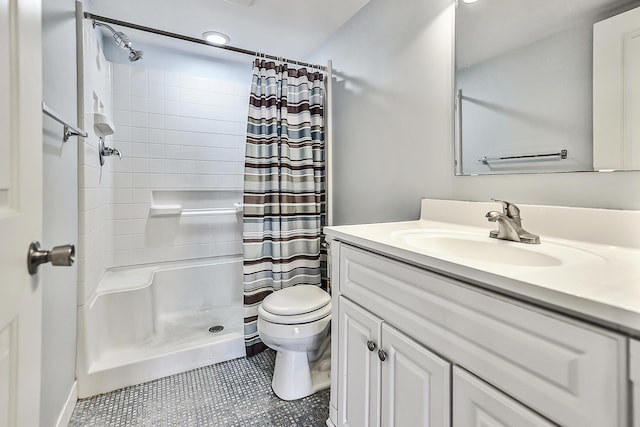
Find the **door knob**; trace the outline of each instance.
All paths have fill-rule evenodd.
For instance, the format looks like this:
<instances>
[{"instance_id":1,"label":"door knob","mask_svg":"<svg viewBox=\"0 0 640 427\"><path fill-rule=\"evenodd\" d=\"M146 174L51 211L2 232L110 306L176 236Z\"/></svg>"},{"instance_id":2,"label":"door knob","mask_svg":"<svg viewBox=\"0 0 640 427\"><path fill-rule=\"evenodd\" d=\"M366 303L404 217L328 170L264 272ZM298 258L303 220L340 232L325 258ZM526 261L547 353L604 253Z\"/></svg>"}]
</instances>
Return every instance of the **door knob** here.
<instances>
[{"instance_id":1,"label":"door knob","mask_svg":"<svg viewBox=\"0 0 640 427\"><path fill-rule=\"evenodd\" d=\"M30 275L35 275L40 264L50 262L55 266L71 266L75 260L75 249L74 245L66 245L54 247L51 251L42 250L39 242L35 241L30 244L28 252L27 261L28 270Z\"/></svg>"},{"instance_id":2,"label":"door knob","mask_svg":"<svg viewBox=\"0 0 640 427\"><path fill-rule=\"evenodd\" d=\"M387 356L386 352L382 349L379 349L378 352L378 356L381 361L385 361L387 357Z\"/></svg>"},{"instance_id":3,"label":"door knob","mask_svg":"<svg viewBox=\"0 0 640 427\"><path fill-rule=\"evenodd\" d=\"M369 340L368 342L367 340L367 347L369 351L373 352L376 348L376 343L373 341Z\"/></svg>"}]
</instances>

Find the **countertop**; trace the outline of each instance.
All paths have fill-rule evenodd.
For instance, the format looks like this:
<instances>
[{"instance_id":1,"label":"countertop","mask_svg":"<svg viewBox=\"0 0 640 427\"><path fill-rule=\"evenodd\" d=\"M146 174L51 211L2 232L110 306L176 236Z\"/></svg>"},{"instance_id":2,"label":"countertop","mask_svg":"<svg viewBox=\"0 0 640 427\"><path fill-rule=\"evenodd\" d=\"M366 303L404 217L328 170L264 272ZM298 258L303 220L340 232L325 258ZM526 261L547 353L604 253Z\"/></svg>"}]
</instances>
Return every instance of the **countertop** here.
<instances>
[{"instance_id":1,"label":"countertop","mask_svg":"<svg viewBox=\"0 0 640 427\"><path fill-rule=\"evenodd\" d=\"M481 227L425 219L425 201L421 220L389 223L338 226L324 228L328 237L398 260L448 276L476 286L531 303L640 338L640 249L636 248L566 239L540 234L542 243L526 249L544 254L559 250L567 255L558 265L540 266L525 266L467 258L431 250L427 247L419 247L402 240L399 236L429 230L436 232L447 230L478 236L484 236L494 244L517 250L525 244L488 238L488 233L495 227L491 224Z\"/></svg>"}]
</instances>

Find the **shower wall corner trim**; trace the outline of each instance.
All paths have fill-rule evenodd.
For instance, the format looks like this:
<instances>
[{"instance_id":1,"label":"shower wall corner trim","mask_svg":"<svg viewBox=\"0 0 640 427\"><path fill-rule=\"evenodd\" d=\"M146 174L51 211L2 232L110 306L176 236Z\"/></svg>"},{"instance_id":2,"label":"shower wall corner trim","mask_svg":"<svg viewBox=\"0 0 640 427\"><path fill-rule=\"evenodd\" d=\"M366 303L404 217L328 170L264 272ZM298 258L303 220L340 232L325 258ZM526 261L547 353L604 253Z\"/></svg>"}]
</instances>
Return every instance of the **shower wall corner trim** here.
<instances>
[{"instance_id":1,"label":"shower wall corner trim","mask_svg":"<svg viewBox=\"0 0 640 427\"><path fill-rule=\"evenodd\" d=\"M333 109L333 85L332 76L333 74L332 61L328 60L326 68L327 73L326 86L326 104L327 108L326 123L325 159L326 159L325 167L326 177L326 225L330 226L334 225L334 213L333 208L334 204L333 191Z\"/></svg>"}]
</instances>

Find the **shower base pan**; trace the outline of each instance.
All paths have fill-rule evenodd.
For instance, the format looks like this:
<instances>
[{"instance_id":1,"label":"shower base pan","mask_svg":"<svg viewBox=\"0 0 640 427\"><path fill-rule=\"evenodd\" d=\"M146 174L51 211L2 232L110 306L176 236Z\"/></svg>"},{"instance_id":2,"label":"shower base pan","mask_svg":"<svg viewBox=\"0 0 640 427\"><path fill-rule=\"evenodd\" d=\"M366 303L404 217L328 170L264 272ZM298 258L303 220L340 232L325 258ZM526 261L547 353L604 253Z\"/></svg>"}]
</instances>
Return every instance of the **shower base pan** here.
<instances>
[{"instance_id":1,"label":"shower base pan","mask_svg":"<svg viewBox=\"0 0 640 427\"><path fill-rule=\"evenodd\" d=\"M100 293L88 303L80 307L80 321L78 362L78 394L80 398L88 397L239 357L245 356L243 330L240 285L232 281L240 280L241 262L233 261L166 269L152 269L148 271L119 271L109 275ZM148 284L114 288L109 285L109 281L129 282L134 277L151 277Z\"/></svg>"}]
</instances>

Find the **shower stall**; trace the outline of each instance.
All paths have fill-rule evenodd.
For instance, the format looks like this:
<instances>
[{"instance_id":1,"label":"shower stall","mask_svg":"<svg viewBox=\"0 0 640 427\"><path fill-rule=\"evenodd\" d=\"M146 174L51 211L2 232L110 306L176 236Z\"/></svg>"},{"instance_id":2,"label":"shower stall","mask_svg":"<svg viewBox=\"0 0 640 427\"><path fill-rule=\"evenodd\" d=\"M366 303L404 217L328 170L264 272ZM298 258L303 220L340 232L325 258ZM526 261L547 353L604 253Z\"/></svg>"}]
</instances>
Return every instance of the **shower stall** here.
<instances>
[{"instance_id":1,"label":"shower stall","mask_svg":"<svg viewBox=\"0 0 640 427\"><path fill-rule=\"evenodd\" d=\"M212 60L201 56L145 46L144 60L137 40L108 25L94 23L78 11L79 68L79 101L82 113L81 126L90 134L79 144L79 218L78 355L77 372L79 397L86 397L244 355L242 300L242 205L245 140L251 68L248 60L238 63ZM100 165L100 150L105 154Z\"/></svg>"},{"instance_id":2,"label":"shower stall","mask_svg":"<svg viewBox=\"0 0 640 427\"><path fill-rule=\"evenodd\" d=\"M245 355L245 330L243 305L242 212L245 150L252 71L251 61L237 53L254 55L258 53L228 46L224 56L203 54L201 49L212 49L201 40L84 13L81 4L77 2L78 82L80 125L89 135L79 143L78 346L77 373L79 398L87 397ZM331 102L326 100L326 175L330 176ZM152 37L170 36L166 44L141 43L141 34L156 33ZM327 200L328 225L332 220L330 204ZM261 58L284 60L261 53ZM331 181L327 178L326 189L331 193ZM298 66L312 65L294 61Z\"/></svg>"}]
</instances>

